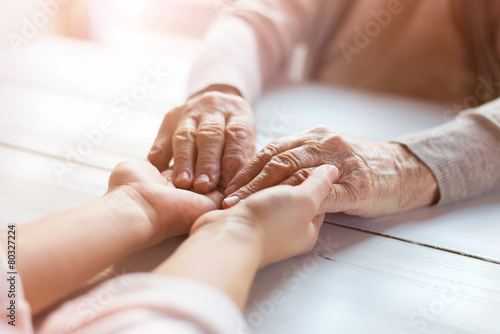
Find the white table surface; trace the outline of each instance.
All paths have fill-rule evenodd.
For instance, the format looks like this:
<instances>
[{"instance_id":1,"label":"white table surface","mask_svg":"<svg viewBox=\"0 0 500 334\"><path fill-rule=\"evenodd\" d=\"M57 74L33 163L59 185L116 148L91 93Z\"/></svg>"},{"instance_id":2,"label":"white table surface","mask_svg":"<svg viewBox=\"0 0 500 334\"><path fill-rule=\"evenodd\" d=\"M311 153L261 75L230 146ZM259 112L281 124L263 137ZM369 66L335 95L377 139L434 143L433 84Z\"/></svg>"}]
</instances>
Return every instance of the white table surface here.
<instances>
[{"instance_id":1,"label":"white table surface","mask_svg":"<svg viewBox=\"0 0 500 334\"><path fill-rule=\"evenodd\" d=\"M330 215L320 234L320 240L314 252L267 267L259 272L250 295L246 316L255 333L395 333L500 333L500 192L441 207L420 209L389 218L369 220L341 215ZM25 222L80 205L98 197L104 192L110 171L121 160L145 156L166 110L184 101L189 61L181 58L143 52L127 52L59 38L47 38L34 41L17 56L8 51L0 52L0 98L2 109L0 130L0 223ZM327 124L340 131L363 139L385 141L407 133L437 125L449 119L444 106L346 91L332 87L302 85L268 93L255 107L259 133L257 145L261 147L274 138L304 130L318 124ZM82 131L92 129L105 117L113 117L111 106L114 100L141 81L148 66L161 66L173 74L124 120L116 120L116 129L79 164L62 178L53 172L54 163L64 163L67 147L77 145L82 139ZM177 238L130 256L114 265L116 272L147 271L163 260L183 239Z\"/></svg>"}]
</instances>

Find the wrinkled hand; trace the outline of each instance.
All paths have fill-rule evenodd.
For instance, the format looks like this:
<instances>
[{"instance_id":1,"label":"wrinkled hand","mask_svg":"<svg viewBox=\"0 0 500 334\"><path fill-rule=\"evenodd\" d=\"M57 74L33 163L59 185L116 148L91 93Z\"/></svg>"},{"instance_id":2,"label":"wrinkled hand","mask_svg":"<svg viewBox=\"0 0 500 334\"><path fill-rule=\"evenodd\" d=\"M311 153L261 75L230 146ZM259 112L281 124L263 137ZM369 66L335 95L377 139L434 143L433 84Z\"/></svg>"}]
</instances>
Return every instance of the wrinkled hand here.
<instances>
[{"instance_id":1,"label":"wrinkled hand","mask_svg":"<svg viewBox=\"0 0 500 334\"><path fill-rule=\"evenodd\" d=\"M182 106L174 109L167 113L161 126L157 137L147 158L161 171L166 170L169 166L171 159L174 158L173 171L173 182L176 187L184 189L189 189L193 188L202 193L212 192L218 185L225 187L227 184L254 154L255 126L252 110L246 101L238 95L213 91L209 91L192 97Z\"/></svg>"},{"instance_id":2,"label":"wrinkled hand","mask_svg":"<svg viewBox=\"0 0 500 334\"><path fill-rule=\"evenodd\" d=\"M241 170L228 186L226 192L228 196L223 204L226 208L262 189L279 184L299 184L304 181L312 170L321 164L330 164L339 168L339 177L331 187L331 191L322 208L329 212L338 212L365 217L375 217L393 214L436 202L439 195L436 182L429 168L402 145L391 143L375 143L353 139L339 134L324 126L320 126L300 134L279 139L266 147L252 159L248 166Z\"/></svg>"},{"instance_id":3,"label":"wrinkled hand","mask_svg":"<svg viewBox=\"0 0 500 334\"><path fill-rule=\"evenodd\" d=\"M223 195L217 191L205 195L201 195L194 192L175 188L168 179L171 172L167 170L162 174L148 162L143 160L135 160L120 163L113 171L109 180L108 194L115 192L123 192L132 198L134 202L147 217L144 231L148 231L148 247L168 238L188 233L195 220L207 212L221 208Z\"/></svg>"},{"instance_id":4,"label":"wrinkled hand","mask_svg":"<svg viewBox=\"0 0 500 334\"><path fill-rule=\"evenodd\" d=\"M240 240L252 240L261 257L260 267L308 252L313 248L317 240L320 228L324 218L324 211L322 212L320 206L328 195L332 184L338 175L338 170L332 166L320 166L301 185L293 187L284 185L270 188L252 195L237 205L227 210L212 211L199 218L192 227L191 236L206 228L215 228L224 229Z\"/></svg>"}]
</instances>

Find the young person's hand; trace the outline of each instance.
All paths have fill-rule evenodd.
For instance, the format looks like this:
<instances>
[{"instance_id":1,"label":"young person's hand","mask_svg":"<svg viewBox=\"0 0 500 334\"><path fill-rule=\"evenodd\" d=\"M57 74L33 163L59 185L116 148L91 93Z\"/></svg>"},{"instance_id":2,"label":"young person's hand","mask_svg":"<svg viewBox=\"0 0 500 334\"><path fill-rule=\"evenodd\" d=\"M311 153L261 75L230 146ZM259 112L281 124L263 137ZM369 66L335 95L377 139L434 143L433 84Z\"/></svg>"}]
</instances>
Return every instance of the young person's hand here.
<instances>
[{"instance_id":1,"label":"young person's hand","mask_svg":"<svg viewBox=\"0 0 500 334\"><path fill-rule=\"evenodd\" d=\"M258 269L275 262L306 253L314 247L324 216L323 204L328 195L331 185L337 177L338 171L334 166L322 166L313 171L307 180L299 186L279 186L264 190L251 196L228 210L218 210L207 213L198 219L193 226L189 238L165 261L154 270L155 274L183 277L203 282L216 288L228 295L239 307L243 309L253 279Z\"/></svg>"},{"instance_id":2,"label":"young person's hand","mask_svg":"<svg viewBox=\"0 0 500 334\"><path fill-rule=\"evenodd\" d=\"M131 203L137 206L138 210L144 214L144 223L136 235L146 242L145 246L150 246L168 238L188 233L194 221L203 214L221 207L223 196L219 191L215 190L210 193L203 195L190 191L178 189L170 182L172 171L168 170L161 173L147 161L135 160L120 163L113 171L109 180L109 188L106 195L111 197L132 199Z\"/></svg>"},{"instance_id":3,"label":"young person's hand","mask_svg":"<svg viewBox=\"0 0 500 334\"><path fill-rule=\"evenodd\" d=\"M260 267L308 252L313 248L317 240L319 230L324 218L325 208L325 203L332 185L338 175L337 167L326 165L317 168L311 174L301 185L295 186L281 185L264 190L254 194L228 210L211 212L200 217L192 227L191 235L195 235L200 232L206 233L212 230L216 233L228 232L234 236L236 240L249 240L254 243L256 249L261 256Z\"/></svg>"},{"instance_id":4,"label":"young person's hand","mask_svg":"<svg viewBox=\"0 0 500 334\"><path fill-rule=\"evenodd\" d=\"M34 314L38 313L68 294L95 275L130 253L146 248L162 241L167 238L188 233L195 220L206 212L220 208L222 197L221 193L213 192L209 197L185 190L175 189L159 171L144 159L120 163L111 174L107 193L95 201L74 209L37 220L19 227L19 234L23 235L24 245L18 250L21 261L15 266L22 278L26 297ZM8 249L4 242L7 238L0 238L3 248Z\"/></svg>"}]
</instances>

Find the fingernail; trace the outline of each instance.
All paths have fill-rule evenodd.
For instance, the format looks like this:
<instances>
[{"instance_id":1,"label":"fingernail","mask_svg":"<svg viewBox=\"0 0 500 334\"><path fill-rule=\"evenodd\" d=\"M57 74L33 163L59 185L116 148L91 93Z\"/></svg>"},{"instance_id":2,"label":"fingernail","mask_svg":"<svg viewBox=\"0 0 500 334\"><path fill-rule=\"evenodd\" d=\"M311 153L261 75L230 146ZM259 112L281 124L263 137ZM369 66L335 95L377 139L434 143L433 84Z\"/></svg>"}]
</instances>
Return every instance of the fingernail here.
<instances>
[{"instance_id":1,"label":"fingernail","mask_svg":"<svg viewBox=\"0 0 500 334\"><path fill-rule=\"evenodd\" d=\"M185 171L181 173L176 177L176 182L181 182L189 179L189 174Z\"/></svg>"},{"instance_id":2,"label":"fingernail","mask_svg":"<svg viewBox=\"0 0 500 334\"><path fill-rule=\"evenodd\" d=\"M235 192L238 188L236 185L233 185L231 186L227 188L226 187L225 193L226 195L230 195Z\"/></svg>"},{"instance_id":3,"label":"fingernail","mask_svg":"<svg viewBox=\"0 0 500 334\"><path fill-rule=\"evenodd\" d=\"M224 200L224 201L228 206L232 206L236 205L240 201L239 197L235 196L231 196L233 197L229 197Z\"/></svg>"},{"instance_id":4,"label":"fingernail","mask_svg":"<svg viewBox=\"0 0 500 334\"><path fill-rule=\"evenodd\" d=\"M200 175L199 175L196 180L195 184L209 183L210 181L210 179L208 175L204 174Z\"/></svg>"}]
</instances>

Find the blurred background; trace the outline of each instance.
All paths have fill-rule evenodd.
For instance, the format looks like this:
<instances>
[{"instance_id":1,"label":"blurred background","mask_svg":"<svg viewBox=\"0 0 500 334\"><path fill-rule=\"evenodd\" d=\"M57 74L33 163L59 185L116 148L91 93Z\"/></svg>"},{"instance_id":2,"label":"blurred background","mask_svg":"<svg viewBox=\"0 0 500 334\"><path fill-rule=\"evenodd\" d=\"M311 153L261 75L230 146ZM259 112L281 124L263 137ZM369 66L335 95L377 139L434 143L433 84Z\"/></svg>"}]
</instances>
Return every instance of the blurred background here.
<instances>
[{"instance_id":1,"label":"blurred background","mask_svg":"<svg viewBox=\"0 0 500 334\"><path fill-rule=\"evenodd\" d=\"M49 188L71 187L71 178L82 187L80 180L87 178L76 176L91 167L106 170L104 174L91 182L95 187L85 196L79 195L56 210L47 210L51 201L41 202L41 196L34 196L31 202L18 186L2 193L8 198L19 192L20 208L7 208L13 221L27 221L85 203L102 193L105 189L108 173L118 162L146 156L166 112L184 102L191 63L200 50L202 38L211 22L231 11L232 0L0 0L0 145L0 149L7 146L13 149L14 154L27 156L9 160L20 162L15 167L5 166L23 182L29 174L37 182L49 182ZM88 146L86 134L96 130L104 119L113 120L114 130L100 137L99 143ZM26 151L50 157L43 166L38 162L36 172L19 173L32 165L32 156ZM159 79L154 89L146 90L141 86L145 79L153 77ZM53 165L60 163L65 167L74 166L62 176L53 170ZM84 144L88 149L76 159L78 163L73 166L75 150ZM26 209L22 203L35 203L40 212ZM124 105L126 98L137 97L137 101ZM119 114L116 110L126 110Z\"/></svg>"},{"instance_id":2,"label":"blurred background","mask_svg":"<svg viewBox=\"0 0 500 334\"><path fill-rule=\"evenodd\" d=\"M177 43L187 43L188 39L200 40L210 23L216 18L230 11L232 0L37 0L0 0L0 28L4 37L10 32L18 33L22 27L19 18L25 17L33 23L33 16L41 9L51 16L50 20L41 28L44 34L52 34L79 39L99 42L105 45L122 46L147 49L153 51L163 51L166 47L170 51L174 50Z\"/></svg>"}]
</instances>

